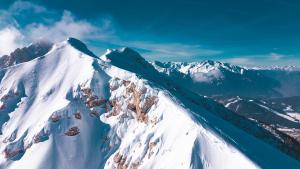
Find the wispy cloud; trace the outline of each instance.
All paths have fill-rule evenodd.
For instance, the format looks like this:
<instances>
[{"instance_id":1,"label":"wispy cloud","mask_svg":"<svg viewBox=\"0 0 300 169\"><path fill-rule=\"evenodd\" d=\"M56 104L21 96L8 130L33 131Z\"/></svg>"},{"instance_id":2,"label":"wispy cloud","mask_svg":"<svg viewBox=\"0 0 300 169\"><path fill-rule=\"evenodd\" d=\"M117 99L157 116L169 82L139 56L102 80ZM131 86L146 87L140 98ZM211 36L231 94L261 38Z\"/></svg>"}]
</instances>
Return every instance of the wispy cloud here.
<instances>
[{"instance_id":1,"label":"wispy cloud","mask_svg":"<svg viewBox=\"0 0 300 169\"><path fill-rule=\"evenodd\" d=\"M279 60L285 58L283 57L287 57L285 55L276 53L270 53L267 57L268 59L273 60Z\"/></svg>"},{"instance_id":2,"label":"wispy cloud","mask_svg":"<svg viewBox=\"0 0 300 169\"><path fill-rule=\"evenodd\" d=\"M292 56L278 53L270 52L272 53L261 54L251 55L247 55L239 56L223 59L221 59L222 61L227 62L238 65L253 67L254 66L259 66L275 64L280 66L281 65L288 65L292 64L290 63ZM295 58L294 60L296 60Z\"/></svg>"},{"instance_id":3,"label":"wispy cloud","mask_svg":"<svg viewBox=\"0 0 300 169\"><path fill-rule=\"evenodd\" d=\"M15 12L11 14L17 15L15 14L20 14L20 12L27 10L27 11L30 10L35 13L43 13L47 12L47 9L44 7L40 5L35 4L30 2L18 0L19 1L17 1L10 6L8 10L10 12Z\"/></svg>"},{"instance_id":4,"label":"wispy cloud","mask_svg":"<svg viewBox=\"0 0 300 169\"><path fill-rule=\"evenodd\" d=\"M239 65L247 66L251 66L255 63L252 59L243 57L237 57L235 58L223 59L222 61L228 62L232 64Z\"/></svg>"},{"instance_id":5,"label":"wispy cloud","mask_svg":"<svg viewBox=\"0 0 300 169\"><path fill-rule=\"evenodd\" d=\"M2 10L0 10L0 18L1 22L0 23L0 27L4 27L8 25L10 26L19 27L19 23L18 18L25 19L30 19L30 17L28 15L29 13L34 14L39 16L41 17L45 15L46 14L50 14L51 12L44 7L30 2L18 0L19 1L14 2L11 6L8 7L8 9ZM39 14L44 14L42 15L38 15Z\"/></svg>"},{"instance_id":6,"label":"wispy cloud","mask_svg":"<svg viewBox=\"0 0 300 169\"><path fill-rule=\"evenodd\" d=\"M25 29L27 33L27 37L32 40L41 39L50 39L55 42L64 40L65 39L69 37L76 37L76 38L84 40L88 40L93 38L100 39L104 39L108 37L109 31L105 30L108 26L104 24L103 25L105 26L101 27L97 27L94 25L86 21L82 20L76 20L74 16L68 11L64 11L62 16L60 20L49 24L39 23L33 23L27 26Z\"/></svg>"},{"instance_id":7,"label":"wispy cloud","mask_svg":"<svg viewBox=\"0 0 300 169\"><path fill-rule=\"evenodd\" d=\"M59 12L55 11L48 10L44 7L30 2L24 1L16 1L6 10L0 10L0 20L1 18L0 29L1 35L0 40L2 49L0 55L7 54L16 48L23 46L24 44L33 42L40 39L45 39L50 40L54 42L62 41L69 37L74 37L83 40L89 40L93 39L102 40L106 39L113 38L112 31L109 20L105 18L99 19L97 25L91 23L85 20L75 19L77 18L68 11L63 11L62 15ZM20 21L27 17L29 14L33 16L37 16L36 20L33 20L21 26ZM53 17L61 15L58 20L53 20L42 17L47 15L49 15Z\"/></svg>"},{"instance_id":8,"label":"wispy cloud","mask_svg":"<svg viewBox=\"0 0 300 169\"><path fill-rule=\"evenodd\" d=\"M139 41L135 41L131 42L127 42L127 45L130 46L137 48L145 52L142 53L149 59L156 59L162 57L184 57L201 56L205 56L221 54L223 53L222 51L218 50L207 49L199 45L184 44L178 43L159 43L155 42Z\"/></svg>"},{"instance_id":9,"label":"wispy cloud","mask_svg":"<svg viewBox=\"0 0 300 169\"><path fill-rule=\"evenodd\" d=\"M15 49L23 45L22 43L23 39L23 36L19 30L13 27L7 27L5 28L0 30L0 56L7 54L8 54Z\"/></svg>"},{"instance_id":10,"label":"wispy cloud","mask_svg":"<svg viewBox=\"0 0 300 169\"><path fill-rule=\"evenodd\" d=\"M28 16L22 15L25 13L23 12L28 13L28 12L36 14L45 13L48 11L43 7L29 2L23 1L15 1L9 8L5 10L0 10L0 56L11 53L14 49L24 46L26 44L25 42L27 38L24 32L20 27L20 26L19 22L17 18L19 17L23 18Z\"/></svg>"},{"instance_id":11,"label":"wispy cloud","mask_svg":"<svg viewBox=\"0 0 300 169\"><path fill-rule=\"evenodd\" d=\"M135 48L143 52L140 52L149 59L155 60L160 58L177 57L177 58L184 57L203 56L215 55L222 54L222 51L218 50L209 49L199 45L192 44L163 42L163 40L159 42L153 42L148 39L137 41L129 40L121 35L128 34L120 29L117 25L113 23L113 19L108 17L97 18L97 22L92 22L85 20L76 18L70 11L66 11L60 12L46 9L45 7L37 4L26 1L19 1L14 2L7 10L0 10L0 17L1 21L0 26L0 32L6 35L1 38L4 41L10 41L9 46L5 46L6 50L1 52L0 55L7 54L16 48L28 43L41 39L46 39L54 41L54 42L61 41L69 37L74 37L84 41L98 41L102 43L114 44L111 46L127 46ZM20 25L20 20L27 20L29 14L36 18L29 21L24 25ZM139 37L131 32L130 37Z\"/></svg>"}]
</instances>

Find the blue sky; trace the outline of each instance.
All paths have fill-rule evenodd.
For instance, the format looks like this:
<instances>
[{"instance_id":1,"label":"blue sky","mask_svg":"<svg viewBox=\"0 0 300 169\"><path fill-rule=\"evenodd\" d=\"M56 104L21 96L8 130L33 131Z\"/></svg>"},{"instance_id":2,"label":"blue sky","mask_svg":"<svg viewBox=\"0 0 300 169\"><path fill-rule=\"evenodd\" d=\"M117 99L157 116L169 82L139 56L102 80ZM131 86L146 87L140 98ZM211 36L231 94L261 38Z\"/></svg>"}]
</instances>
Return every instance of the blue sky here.
<instances>
[{"instance_id":1,"label":"blue sky","mask_svg":"<svg viewBox=\"0 0 300 169\"><path fill-rule=\"evenodd\" d=\"M209 0L180 0L166 1L116 0L105 1L97 0L80 0L22 1L0 0L0 54L8 53L15 48L25 45L40 38L50 39L54 41L60 41L72 36L82 40L97 54L103 53L106 48L117 48L123 46L133 47L149 60L174 61L197 61L209 59L223 61L246 66L277 65L300 65L300 1L296 0Z\"/></svg>"}]
</instances>

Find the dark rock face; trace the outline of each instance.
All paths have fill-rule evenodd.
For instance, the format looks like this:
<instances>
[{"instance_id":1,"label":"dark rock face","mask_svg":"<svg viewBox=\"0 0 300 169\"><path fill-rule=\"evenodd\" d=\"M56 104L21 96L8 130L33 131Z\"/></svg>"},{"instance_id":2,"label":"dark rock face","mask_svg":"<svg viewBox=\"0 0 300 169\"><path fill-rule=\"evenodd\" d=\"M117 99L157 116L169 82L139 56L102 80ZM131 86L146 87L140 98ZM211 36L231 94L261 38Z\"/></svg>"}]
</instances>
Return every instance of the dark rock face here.
<instances>
[{"instance_id":1,"label":"dark rock face","mask_svg":"<svg viewBox=\"0 0 300 169\"><path fill-rule=\"evenodd\" d=\"M0 69L3 69L13 65L29 61L41 56L45 55L51 48L52 47L52 43L45 41L40 41L38 42L33 44L27 47L17 49L9 55L5 55L1 57L0 58Z\"/></svg>"}]
</instances>

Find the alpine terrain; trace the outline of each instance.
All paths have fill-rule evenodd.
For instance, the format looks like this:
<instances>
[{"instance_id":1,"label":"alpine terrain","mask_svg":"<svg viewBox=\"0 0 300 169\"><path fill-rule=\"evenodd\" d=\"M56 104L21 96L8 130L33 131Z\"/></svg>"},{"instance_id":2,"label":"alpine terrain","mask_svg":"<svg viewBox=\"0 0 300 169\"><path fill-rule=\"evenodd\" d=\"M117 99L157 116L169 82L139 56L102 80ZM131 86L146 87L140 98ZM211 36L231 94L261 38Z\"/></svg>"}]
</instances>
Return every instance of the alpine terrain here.
<instances>
[{"instance_id":1,"label":"alpine terrain","mask_svg":"<svg viewBox=\"0 0 300 169\"><path fill-rule=\"evenodd\" d=\"M300 114L299 93L300 73L297 68L246 68L219 62L209 61L194 63L173 63L149 62L132 49L126 48L108 50L105 54L98 56L89 50L85 44L71 37L65 41L53 44L43 41L32 44L0 58L0 127L0 169L164 169L250 169L255 168L278 169L300 169Z\"/></svg>"}]
</instances>

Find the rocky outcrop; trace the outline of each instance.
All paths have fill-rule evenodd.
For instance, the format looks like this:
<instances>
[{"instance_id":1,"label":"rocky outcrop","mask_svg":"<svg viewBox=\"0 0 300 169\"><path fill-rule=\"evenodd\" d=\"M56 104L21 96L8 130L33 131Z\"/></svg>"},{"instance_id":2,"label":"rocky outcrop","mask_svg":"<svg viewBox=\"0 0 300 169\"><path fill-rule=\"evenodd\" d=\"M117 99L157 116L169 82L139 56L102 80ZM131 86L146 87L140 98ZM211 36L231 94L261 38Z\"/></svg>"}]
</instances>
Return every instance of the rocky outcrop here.
<instances>
[{"instance_id":1,"label":"rocky outcrop","mask_svg":"<svg viewBox=\"0 0 300 169\"><path fill-rule=\"evenodd\" d=\"M79 130L80 129L76 126L73 126L75 127L71 127L70 129L67 129L69 130L65 132L65 135L70 136L74 136L80 133Z\"/></svg>"},{"instance_id":2,"label":"rocky outcrop","mask_svg":"<svg viewBox=\"0 0 300 169\"><path fill-rule=\"evenodd\" d=\"M47 41L39 41L39 42L29 45L28 47L20 48L17 49L9 55L5 55L1 57L0 58L0 69L1 69L17 64L29 61L41 56L45 55L51 48L53 44Z\"/></svg>"}]
</instances>

